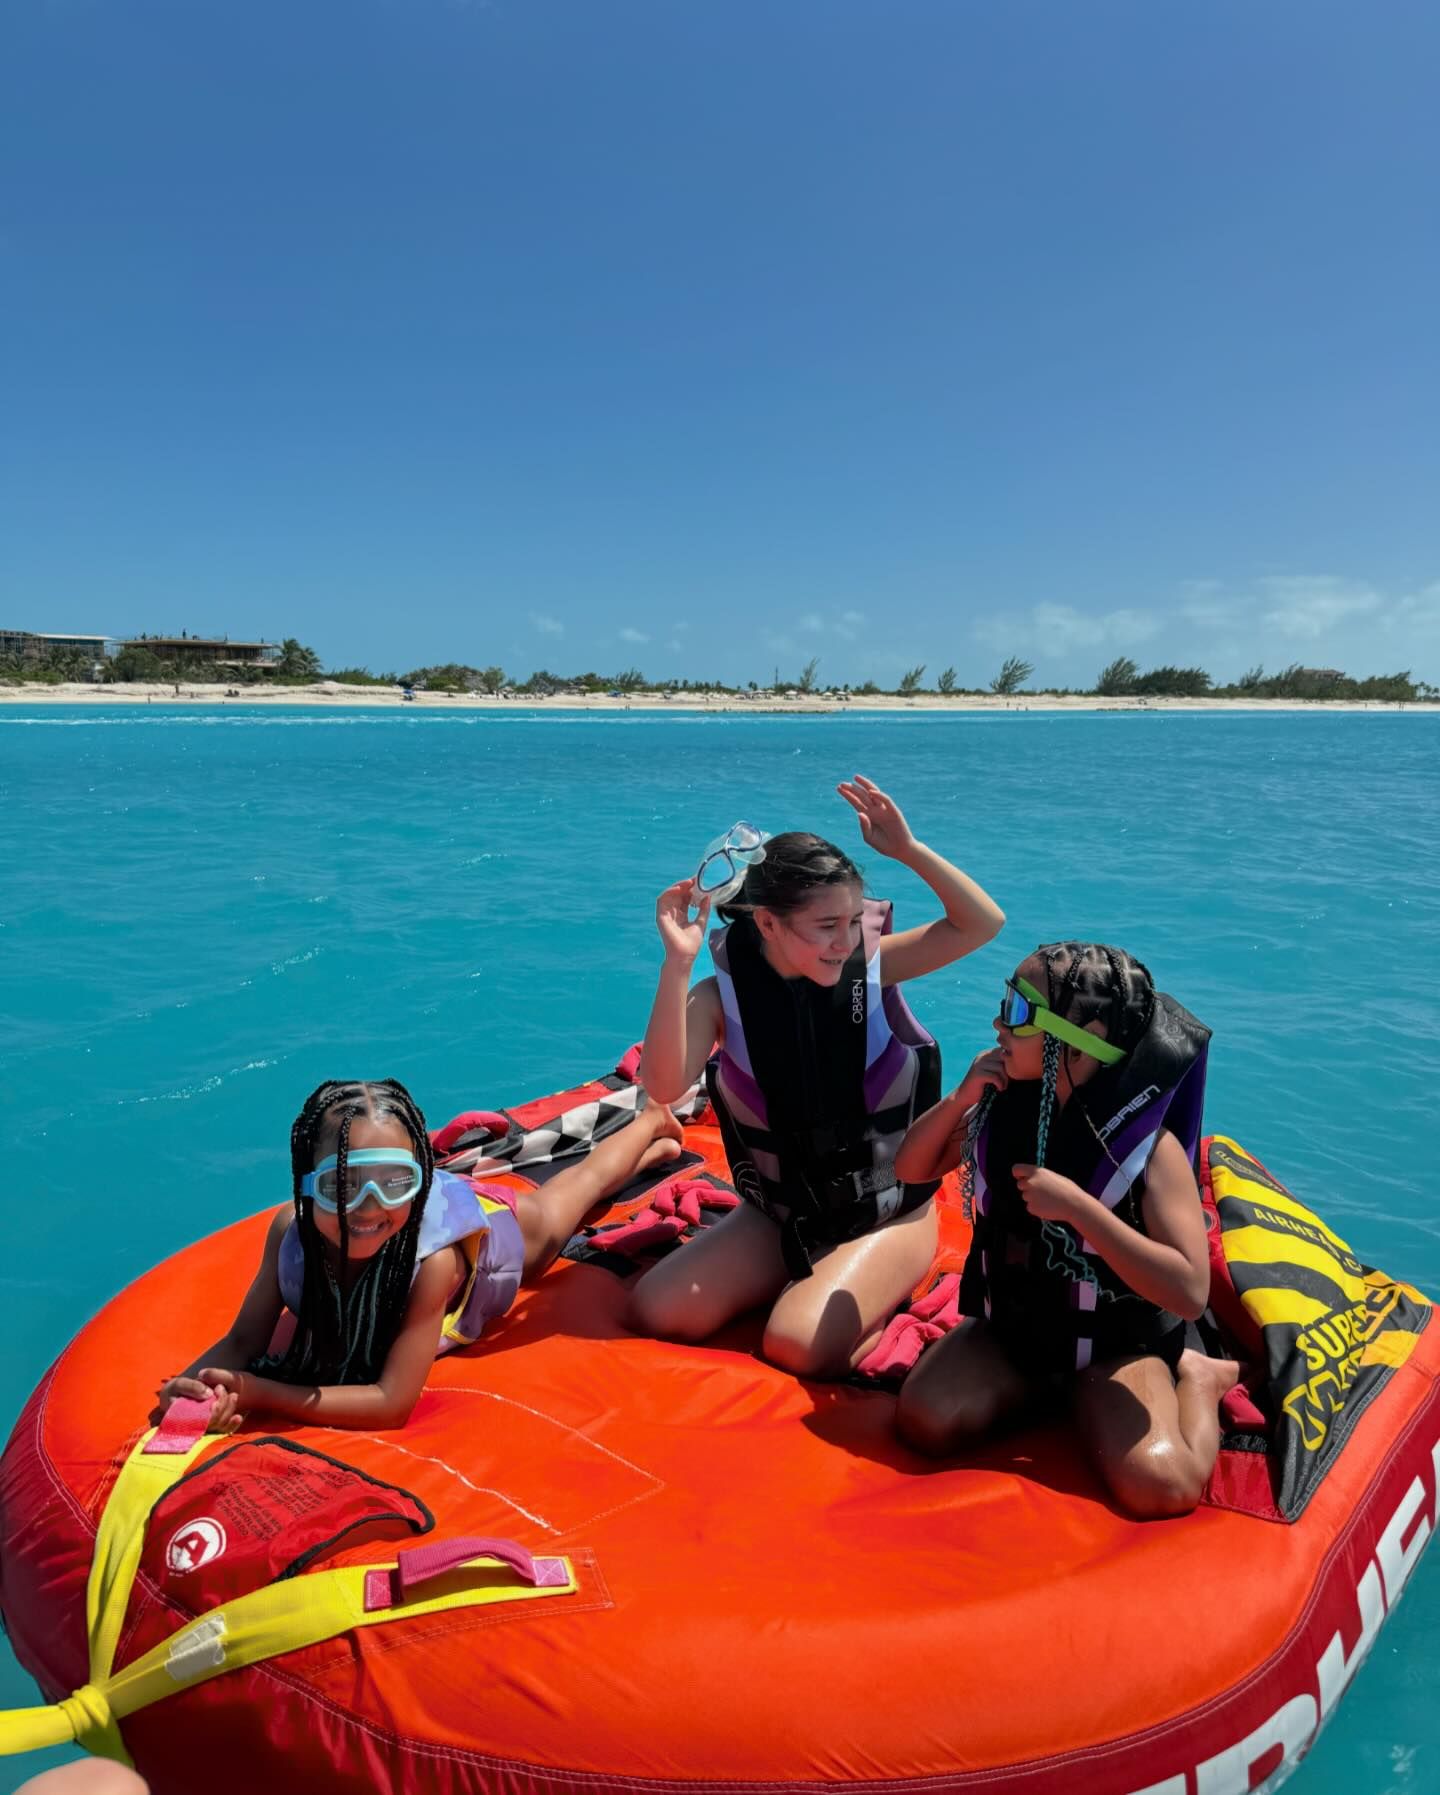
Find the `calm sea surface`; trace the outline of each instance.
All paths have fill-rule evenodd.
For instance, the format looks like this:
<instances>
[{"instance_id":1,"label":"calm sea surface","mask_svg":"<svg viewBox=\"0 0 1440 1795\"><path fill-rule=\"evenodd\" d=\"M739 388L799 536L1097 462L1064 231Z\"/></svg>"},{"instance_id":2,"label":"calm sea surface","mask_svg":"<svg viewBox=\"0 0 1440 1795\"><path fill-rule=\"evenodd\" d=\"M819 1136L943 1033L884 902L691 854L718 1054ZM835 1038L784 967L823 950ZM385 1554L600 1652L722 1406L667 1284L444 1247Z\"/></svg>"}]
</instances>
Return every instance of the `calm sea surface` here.
<instances>
[{"instance_id":1,"label":"calm sea surface","mask_svg":"<svg viewBox=\"0 0 1440 1795\"><path fill-rule=\"evenodd\" d=\"M7 1250L0 1264L0 1421L6 1426L76 1326L151 1263L201 1234L288 1194L288 1127L300 1100L323 1076L399 1076L431 1116L540 1094L607 1068L643 1028L659 959L652 900L737 816L773 830L808 826L853 846L857 831L833 785L860 770L898 797L917 833L979 878L1009 911L1001 941L913 989L954 1073L985 1041L1001 976L1038 940L1094 936L1126 946L1214 1030L1208 1126L1236 1135L1323 1212L1364 1258L1440 1294L1434 1111L1440 1064L1440 715L1003 715L812 718L208 710L159 706L84 712L72 707L0 709L0 1054ZM1440 1553L1432 1551L1324 1739L1289 1787L1301 1795L1351 1788L1408 1795L1440 1788ZM912 875L872 856L871 888L896 899L900 927L930 916L934 904ZM4 1654L0 1706L33 1702L33 1687ZM7 1759L0 1789L26 1773Z\"/></svg>"}]
</instances>

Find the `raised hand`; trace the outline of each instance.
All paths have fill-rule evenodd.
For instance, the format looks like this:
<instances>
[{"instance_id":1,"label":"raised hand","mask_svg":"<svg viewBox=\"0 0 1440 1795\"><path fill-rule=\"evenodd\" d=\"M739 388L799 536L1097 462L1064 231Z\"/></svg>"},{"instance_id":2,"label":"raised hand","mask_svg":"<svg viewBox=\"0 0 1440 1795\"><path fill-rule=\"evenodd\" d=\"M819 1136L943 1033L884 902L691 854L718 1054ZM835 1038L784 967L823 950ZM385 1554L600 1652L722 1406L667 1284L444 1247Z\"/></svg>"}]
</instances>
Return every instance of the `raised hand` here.
<instances>
[{"instance_id":1,"label":"raised hand","mask_svg":"<svg viewBox=\"0 0 1440 1795\"><path fill-rule=\"evenodd\" d=\"M855 811L866 846L884 856L898 859L906 856L915 845L914 837L898 805L873 782L858 774L853 780L841 783L836 790Z\"/></svg>"},{"instance_id":2,"label":"raised hand","mask_svg":"<svg viewBox=\"0 0 1440 1795\"><path fill-rule=\"evenodd\" d=\"M690 914L694 897L694 880L688 877L665 889L656 901L656 921L667 959L678 964L692 965L704 944L712 899L707 895L698 898L698 913L692 918Z\"/></svg>"}]
</instances>

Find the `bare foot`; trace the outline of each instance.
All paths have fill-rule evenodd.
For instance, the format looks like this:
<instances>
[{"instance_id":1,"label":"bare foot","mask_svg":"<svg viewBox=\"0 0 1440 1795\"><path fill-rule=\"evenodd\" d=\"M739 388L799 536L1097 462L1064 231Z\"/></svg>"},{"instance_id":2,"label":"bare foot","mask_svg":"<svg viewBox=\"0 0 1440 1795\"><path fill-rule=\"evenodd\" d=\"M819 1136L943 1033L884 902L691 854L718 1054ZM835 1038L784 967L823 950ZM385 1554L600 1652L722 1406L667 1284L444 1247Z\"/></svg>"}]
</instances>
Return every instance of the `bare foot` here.
<instances>
[{"instance_id":1,"label":"bare foot","mask_svg":"<svg viewBox=\"0 0 1440 1795\"><path fill-rule=\"evenodd\" d=\"M1186 1349L1179 1358L1176 1369L1177 1386L1188 1382L1195 1390L1218 1407L1220 1400L1238 1381L1241 1369L1239 1363L1232 1359L1211 1358L1194 1349Z\"/></svg>"},{"instance_id":2,"label":"bare foot","mask_svg":"<svg viewBox=\"0 0 1440 1795\"><path fill-rule=\"evenodd\" d=\"M656 1141L667 1139L679 1144L683 1139L683 1127L667 1105L652 1104L644 1111L644 1118L652 1127ZM673 1154L661 1157L674 1157Z\"/></svg>"},{"instance_id":3,"label":"bare foot","mask_svg":"<svg viewBox=\"0 0 1440 1795\"><path fill-rule=\"evenodd\" d=\"M679 1141L663 1136L650 1144L642 1155L638 1164L637 1173L648 1171L656 1166L672 1162L680 1157L682 1150Z\"/></svg>"}]
</instances>

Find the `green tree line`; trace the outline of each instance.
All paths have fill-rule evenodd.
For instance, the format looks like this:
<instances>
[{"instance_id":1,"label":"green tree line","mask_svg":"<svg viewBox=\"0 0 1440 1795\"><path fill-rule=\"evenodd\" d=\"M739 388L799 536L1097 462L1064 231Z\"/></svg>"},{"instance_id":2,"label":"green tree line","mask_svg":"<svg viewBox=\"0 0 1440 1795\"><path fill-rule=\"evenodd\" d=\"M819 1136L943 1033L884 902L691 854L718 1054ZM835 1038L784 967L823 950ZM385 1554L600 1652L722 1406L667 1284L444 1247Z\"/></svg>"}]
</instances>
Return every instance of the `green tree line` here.
<instances>
[{"instance_id":1,"label":"green tree line","mask_svg":"<svg viewBox=\"0 0 1440 1795\"><path fill-rule=\"evenodd\" d=\"M1440 689L1403 671L1357 679L1337 669L1311 669L1296 663L1270 674L1258 664L1232 684L1218 684L1204 668L1163 665L1144 670L1130 657L1114 658L1087 687L1032 687L1033 664L1012 655L981 685L962 685L955 665L946 666L928 686L924 662L906 669L892 688L869 680L856 685L825 685L819 680L819 657L812 657L789 682L776 667L771 689L809 695L959 696L1036 694L1144 699L1154 697L1419 702L1440 700ZM635 666L608 674L591 670L564 676L543 668L513 682L499 665L478 668L458 662L420 666L401 674L349 667L325 671L316 651L293 638L284 639L277 660L263 665L220 666L179 656L163 659L141 639L126 643L117 654L99 663L99 677L106 682L192 683L247 687L262 683L304 685L324 679L351 685L418 688L433 692L496 694L507 690L530 698L563 692L759 693L755 679L740 687L717 680L674 678L651 681ZM36 659L0 658L0 680L49 685L92 678L95 662L80 650L64 649Z\"/></svg>"}]
</instances>

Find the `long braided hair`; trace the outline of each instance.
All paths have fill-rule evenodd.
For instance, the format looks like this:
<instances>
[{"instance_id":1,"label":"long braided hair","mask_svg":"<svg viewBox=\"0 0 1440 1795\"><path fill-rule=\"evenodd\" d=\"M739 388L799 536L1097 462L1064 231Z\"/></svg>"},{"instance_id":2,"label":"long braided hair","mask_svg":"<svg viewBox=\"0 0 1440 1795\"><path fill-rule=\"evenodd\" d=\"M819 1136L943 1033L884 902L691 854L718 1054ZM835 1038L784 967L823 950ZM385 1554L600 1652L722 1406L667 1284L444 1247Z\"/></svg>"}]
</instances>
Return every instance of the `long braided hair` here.
<instances>
[{"instance_id":1,"label":"long braided hair","mask_svg":"<svg viewBox=\"0 0 1440 1795\"><path fill-rule=\"evenodd\" d=\"M405 1087L394 1079L361 1082L325 1081L306 1100L291 1129L292 1192L303 1259L302 1291L293 1339L284 1353L256 1360L248 1369L292 1383L363 1383L378 1378L408 1304L422 1217L433 1179L434 1157L423 1114ZM316 1144L328 1124L338 1121L336 1188L344 1190L351 1124L358 1118L395 1118L405 1127L424 1176L404 1225L373 1257L347 1292L330 1265L314 1217L313 1199L302 1194L302 1179L314 1168ZM337 1214L342 1269L348 1258L349 1218L342 1202Z\"/></svg>"}]
</instances>

